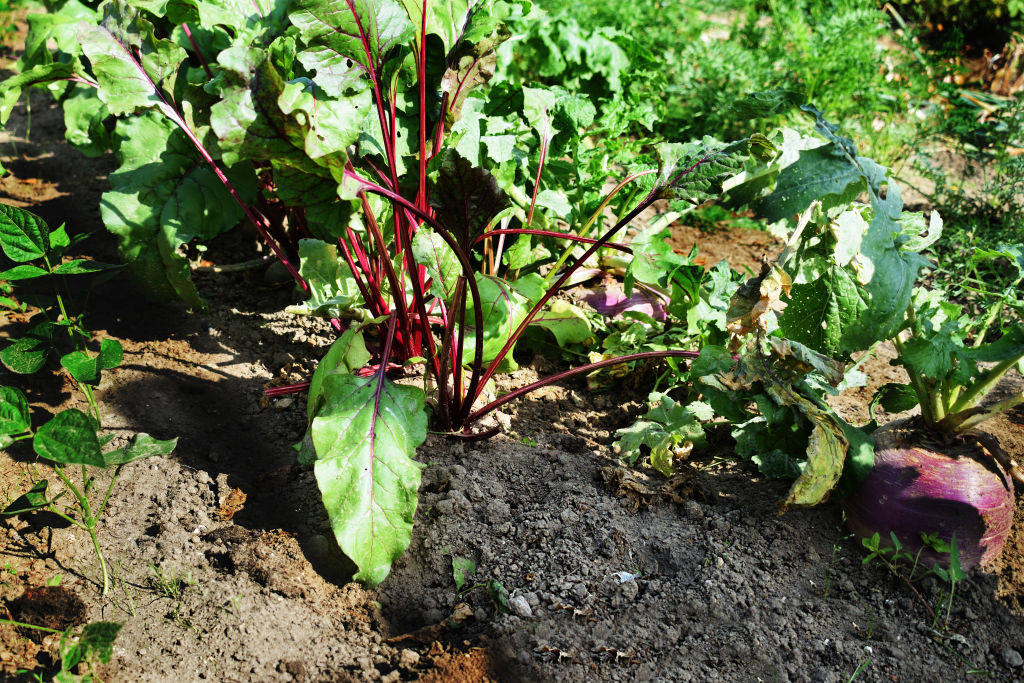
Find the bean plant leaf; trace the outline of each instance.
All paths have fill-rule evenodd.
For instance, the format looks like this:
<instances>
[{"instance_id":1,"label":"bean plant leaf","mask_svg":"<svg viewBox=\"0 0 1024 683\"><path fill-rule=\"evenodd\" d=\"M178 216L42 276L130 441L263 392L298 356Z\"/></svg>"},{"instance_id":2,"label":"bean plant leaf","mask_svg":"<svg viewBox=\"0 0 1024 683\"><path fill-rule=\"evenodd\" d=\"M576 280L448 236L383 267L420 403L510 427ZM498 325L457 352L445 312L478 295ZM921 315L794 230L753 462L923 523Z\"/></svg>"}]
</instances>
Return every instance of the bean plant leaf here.
<instances>
[{"instance_id":1,"label":"bean plant leaf","mask_svg":"<svg viewBox=\"0 0 1024 683\"><path fill-rule=\"evenodd\" d=\"M359 568L353 579L374 587L387 576L393 563L404 551L410 541L422 466L414 460L415 449L425 440L427 420L423 391L419 388L394 384L379 373L363 378L345 373L332 373L325 378L323 384L324 400L312 423L312 439L317 455L314 471L339 546Z\"/></svg>"},{"instance_id":2,"label":"bean plant leaf","mask_svg":"<svg viewBox=\"0 0 1024 683\"><path fill-rule=\"evenodd\" d=\"M46 275L47 271L40 267L29 264L23 264L4 271L0 271L0 281L6 281L10 282L40 277Z\"/></svg>"},{"instance_id":3,"label":"bean plant leaf","mask_svg":"<svg viewBox=\"0 0 1024 683\"><path fill-rule=\"evenodd\" d=\"M170 455L176 447L178 439L160 440L143 433L132 435L129 444L123 447L103 454L104 463L106 467L123 465L138 460L151 457Z\"/></svg>"},{"instance_id":4,"label":"bean plant leaf","mask_svg":"<svg viewBox=\"0 0 1024 683\"><path fill-rule=\"evenodd\" d=\"M68 353L61 358L61 364L71 375L77 381L90 384L98 384L103 370L117 367L122 363L123 353L122 345L117 340L105 338L101 340L101 347L99 353L95 356L91 356L87 351L77 351Z\"/></svg>"},{"instance_id":5,"label":"bean plant leaf","mask_svg":"<svg viewBox=\"0 0 1024 683\"><path fill-rule=\"evenodd\" d=\"M474 562L467 558L453 556L452 563L453 577L457 593L461 592L471 575L475 573L477 568Z\"/></svg>"},{"instance_id":6,"label":"bean plant leaf","mask_svg":"<svg viewBox=\"0 0 1024 683\"><path fill-rule=\"evenodd\" d=\"M29 406L26 396L22 391L14 387L0 386L0 435L7 436L21 434L29 430L31 425L30 421Z\"/></svg>"},{"instance_id":7,"label":"bean plant leaf","mask_svg":"<svg viewBox=\"0 0 1024 683\"><path fill-rule=\"evenodd\" d=\"M41 218L25 210L0 203L0 247L8 258L17 263L27 262L43 257L49 250L49 227Z\"/></svg>"},{"instance_id":8,"label":"bean plant leaf","mask_svg":"<svg viewBox=\"0 0 1024 683\"><path fill-rule=\"evenodd\" d=\"M47 356L53 347L50 335L34 334L31 329L26 336L16 340L11 344L0 351L0 360L10 370L18 374L33 374L43 367ZM50 326L44 325L33 329L50 331Z\"/></svg>"},{"instance_id":9,"label":"bean plant leaf","mask_svg":"<svg viewBox=\"0 0 1024 683\"><path fill-rule=\"evenodd\" d=\"M66 671L72 671L82 662L88 662L94 660L101 664L108 664L113 654L113 644L122 627L121 623L100 621L91 623L85 626L78 638L72 638L69 632L65 632L62 636L59 647L61 662Z\"/></svg>"},{"instance_id":10,"label":"bean plant leaf","mask_svg":"<svg viewBox=\"0 0 1024 683\"><path fill-rule=\"evenodd\" d=\"M60 413L39 428L33 440L34 451L41 457L62 464L82 464L103 468L105 464L97 434L97 427L93 418L76 409L68 409Z\"/></svg>"},{"instance_id":11,"label":"bean plant leaf","mask_svg":"<svg viewBox=\"0 0 1024 683\"><path fill-rule=\"evenodd\" d=\"M0 512L0 519L4 519L18 515L32 512L37 510L46 508L50 502L47 498L47 494L48 480L41 479L34 484L31 489L13 501Z\"/></svg>"},{"instance_id":12,"label":"bean plant leaf","mask_svg":"<svg viewBox=\"0 0 1024 683\"><path fill-rule=\"evenodd\" d=\"M104 263L85 259L73 259L60 264L52 270L52 273L62 275L90 274L107 270L121 268L121 265Z\"/></svg>"}]
</instances>

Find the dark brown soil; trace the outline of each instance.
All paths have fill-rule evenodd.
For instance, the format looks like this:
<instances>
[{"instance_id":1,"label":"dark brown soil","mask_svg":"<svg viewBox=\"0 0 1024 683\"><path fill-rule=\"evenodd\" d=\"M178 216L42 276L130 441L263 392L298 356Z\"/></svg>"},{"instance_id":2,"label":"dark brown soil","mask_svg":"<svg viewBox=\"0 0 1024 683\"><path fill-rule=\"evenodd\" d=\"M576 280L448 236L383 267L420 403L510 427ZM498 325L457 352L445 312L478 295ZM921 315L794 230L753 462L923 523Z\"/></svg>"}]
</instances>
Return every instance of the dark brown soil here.
<instances>
[{"instance_id":1,"label":"dark brown soil","mask_svg":"<svg viewBox=\"0 0 1024 683\"><path fill-rule=\"evenodd\" d=\"M420 451L425 469L413 543L387 580L373 592L347 581L352 571L334 543L313 476L296 465L292 448L305 429L303 398L262 399L265 385L306 378L332 339L327 326L281 313L299 294L269 273L258 270L195 277L209 310L200 314L144 301L121 277L103 286L89 300L87 324L125 346L125 366L106 375L99 392L108 431L120 439L135 431L180 440L174 456L127 466L103 524L101 541L117 575L114 596L101 597L88 538L37 514L0 522L0 601L13 616L58 577L66 604L59 625L108 619L124 623L104 680L125 681L559 680L764 681L958 681L984 674L999 680L1024 680L1024 505L1017 503L1015 528L999 561L958 587L948 629L936 628L910 590L876 564L861 566L862 551L845 530L838 505L776 514L787 487L732 459L727 436L694 457L682 478L671 481L622 468L610 448L616 429L627 426L642 408L636 397L591 393L575 382L534 393L499 417L509 428L487 442L462 444L432 434ZM31 208L52 224L97 235L85 244L95 258L115 258L96 209L111 161L86 159L64 144L59 111L34 99L31 139L25 139L23 109L0 136L0 161L12 172L0 181L0 201ZM696 242L710 265L725 257L734 267L752 265L777 245L766 234L739 230L706 234L677 225L676 239L681 250ZM0 626L0 678L50 666L55 638L35 642L13 627ZM27 379L1 371L0 382L23 387L37 412L82 404L58 376ZM483 589L457 595L450 564L456 556L476 562L475 581L498 579L511 594L514 614L500 614ZM22 494L32 472L47 472L14 448L0 457L0 503ZM990 426L1010 456L1024 457L1024 410L1016 409ZM211 251L222 264L256 257L250 239L231 235ZM871 386L839 396L835 407L850 420L865 420ZM901 380L884 346L865 366L873 385ZM917 589L931 605L939 603L943 586L926 580ZM23 320L11 316L0 327L0 340L14 334ZM522 384L544 366L535 362L508 380ZM1001 390L1019 391L1024 381L1016 375Z\"/></svg>"}]
</instances>

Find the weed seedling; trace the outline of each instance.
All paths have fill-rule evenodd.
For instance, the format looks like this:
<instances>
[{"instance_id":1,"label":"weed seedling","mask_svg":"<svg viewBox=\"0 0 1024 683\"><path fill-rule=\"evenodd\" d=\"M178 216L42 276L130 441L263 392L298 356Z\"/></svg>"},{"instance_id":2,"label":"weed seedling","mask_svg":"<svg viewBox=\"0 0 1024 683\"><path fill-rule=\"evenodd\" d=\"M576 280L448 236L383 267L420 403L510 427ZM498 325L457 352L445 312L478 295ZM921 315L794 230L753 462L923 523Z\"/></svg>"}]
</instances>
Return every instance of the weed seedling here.
<instances>
[{"instance_id":1,"label":"weed seedling","mask_svg":"<svg viewBox=\"0 0 1024 683\"><path fill-rule=\"evenodd\" d=\"M30 375L42 369L49 357L72 347L60 357L60 364L88 403L88 413L74 408L62 411L38 428L33 428L27 395L15 387L0 386L0 447L5 449L20 441L31 440L36 456L50 462L65 490L52 497L48 494L48 480L32 478L32 488L0 511L0 519L46 509L89 534L101 572L102 593L107 594L110 588L109 569L98 542L98 523L108 504L123 466L134 460L171 453L177 440L161 441L140 433L119 449L102 451L114 436L100 436L101 416L92 388L100 383L102 371L120 366L123 354L119 341L102 338L95 356L88 349L92 336L79 315L72 316L60 291L54 286L55 295L29 320L27 333L0 350L0 359L10 372ZM63 225L53 231L41 218L21 209L0 204L0 247L9 260L19 264L0 273L0 280L19 281L68 275L83 275L108 270L115 267L80 259L64 260L65 251L76 241L68 236ZM114 470L105 488L96 496L97 470Z\"/></svg>"}]
</instances>

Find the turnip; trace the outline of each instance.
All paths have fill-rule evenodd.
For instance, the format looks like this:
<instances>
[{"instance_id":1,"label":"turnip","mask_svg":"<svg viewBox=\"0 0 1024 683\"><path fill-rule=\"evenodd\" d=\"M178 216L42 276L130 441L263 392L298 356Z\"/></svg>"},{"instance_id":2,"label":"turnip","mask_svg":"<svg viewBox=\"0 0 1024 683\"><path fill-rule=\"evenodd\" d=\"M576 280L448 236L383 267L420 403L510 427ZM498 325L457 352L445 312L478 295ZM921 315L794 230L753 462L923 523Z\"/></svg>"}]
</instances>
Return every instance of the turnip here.
<instances>
[{"instance_id":1,"label":"turnip","mask_svg":"<svg viewBox=\"0 0 1024 683\"><path fill-rule=\"evenodd\" d=\"M972 320L939 291L918 290L912 299L903 331L896 337L897 363L905 368L910 378L909 385L887 384L880 389L875 402L894 412L920 405L921 415L895 422L875 431L875 465L858 489L842 502L850 529L862 539L877 533L886 540L892 531L911 554L922 548L922 534L932 534L949 544L955 532L962 569L988 565L998 557L1011 529L1014 506L1014 481L1024 484L1024 472L991 435L974 429L979 424L1024 402L1024 391L986 406L979 405L1010 369L1024 364L1024 326L1005 326L998 341L984 344L985 332L992 330L980 325L996 320L990 313L981 321ZM924 563L948 567L948 556L925 548L920 557Z\"/></svg>"}]
</instances>

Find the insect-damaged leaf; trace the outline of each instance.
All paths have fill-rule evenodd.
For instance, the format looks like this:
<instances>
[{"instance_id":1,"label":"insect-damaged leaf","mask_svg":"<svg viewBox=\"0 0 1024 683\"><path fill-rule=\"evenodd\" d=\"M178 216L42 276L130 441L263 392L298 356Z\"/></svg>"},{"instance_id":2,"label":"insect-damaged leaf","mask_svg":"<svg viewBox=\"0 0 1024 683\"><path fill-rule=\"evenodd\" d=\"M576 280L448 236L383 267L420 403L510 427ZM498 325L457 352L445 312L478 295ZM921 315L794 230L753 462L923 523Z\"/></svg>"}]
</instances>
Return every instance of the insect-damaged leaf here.
<instances>
[{"instance_id":1,"label":"insect-damaged leaf","mask_svg":"<svg viewBox=\"0 0 1024 683\"><path fill-rule=\"evenodd\" d=\"M489 223L509 204L508 198L493 176L485 170L475 166L452 150L447 150L432 174L433 185L431 196L431 206L435 209L438 222L449 231L464 250L470 251L476 238L480 236Z\"/></svg>"},{"instance_id":2,"label":"insect-damaged leaf","mask_svg":"<svg viewBox=\"0 0 1024 683\"><path fill-rule=\"evenodd\" d=\"M415 35L415 29L405 9L393 0L351 0L342 3L323 0L303 0L297 4L289 19L298 28L303 39L310 47L299 54L298 58L306 69L314 71L316 83L332 96L340 95L346 89L361 89L365 71L379 72L385 55L394 47L410 42Z\"/></svg>"},{"instance_id":3,"label":"insect-damaged leaf","mask_svg":"<svg viewBox=\"0 0 1024 683\"><path fill-rule=\"evenodd\" d=\"M333 373L325 377L322 385L323 402L312 422L312 439L317 456L314 471L339 546L360 570L352 578L374 587L387 576L393 563L407 547L410 541L422 465L414 460L415 449L425 440L427 420L423 391L419 388L398 385L376 373L364 378L345 373Z\"/></svg>"}]
</instances>

